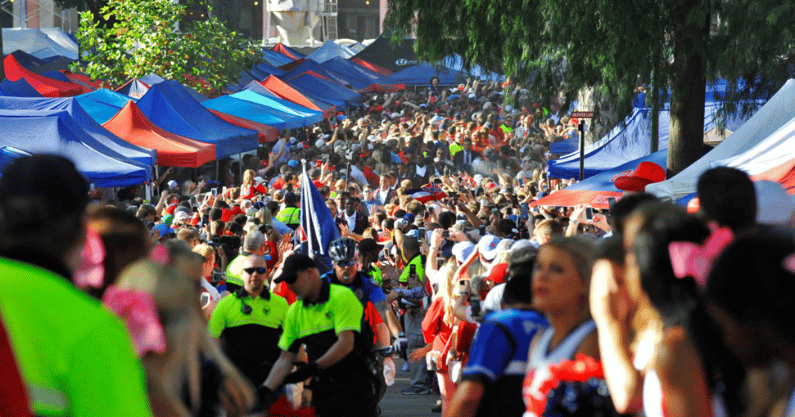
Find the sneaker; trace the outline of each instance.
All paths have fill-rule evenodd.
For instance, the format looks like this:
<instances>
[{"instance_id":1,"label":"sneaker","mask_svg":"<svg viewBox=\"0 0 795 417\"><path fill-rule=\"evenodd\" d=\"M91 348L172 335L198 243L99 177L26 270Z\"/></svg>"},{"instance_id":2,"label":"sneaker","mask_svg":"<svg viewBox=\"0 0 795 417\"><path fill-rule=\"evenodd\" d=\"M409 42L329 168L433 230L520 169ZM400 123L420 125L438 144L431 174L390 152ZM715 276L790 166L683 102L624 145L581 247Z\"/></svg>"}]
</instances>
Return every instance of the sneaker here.
<instances>
[{"instance_id":1,"label":"sneaker","mask_svg":"<svg viewBox=\"0 0 795 417\"><path fill-rule=\"evenodd\" d=\"M417 388L411 387L400 391L404 395L429 395L433 392L429 389L425 388Z\"/></svg>"},{"instance_id":2,"label":"sneaker","mask_svg":"<svg viewBox=\"0 0 795 417\"><path fill-rule=\"evenodd\" d=\"M437 405L436 405L431 408L431 412L434 413L440 413L442 412L442 408L441 404Z\"/></svg>"}]
</instances>

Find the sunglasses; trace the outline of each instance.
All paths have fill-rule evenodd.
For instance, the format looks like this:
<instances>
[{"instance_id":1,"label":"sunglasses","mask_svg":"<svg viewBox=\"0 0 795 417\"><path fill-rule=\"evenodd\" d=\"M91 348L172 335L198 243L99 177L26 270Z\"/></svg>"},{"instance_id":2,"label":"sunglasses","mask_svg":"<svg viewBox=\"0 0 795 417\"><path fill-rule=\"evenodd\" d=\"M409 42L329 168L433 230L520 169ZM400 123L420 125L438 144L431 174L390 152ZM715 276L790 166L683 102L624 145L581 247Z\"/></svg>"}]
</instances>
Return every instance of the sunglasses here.
<instances>
[{"instance_id":1,"label":"sunglasses","mask_svg":"<svg viewBox=\"0 0 795 417\"><path fill-rule=\"evenodd\" d=\"M244 268L243 271L252 276L255 272L259 274L264 274L268 271L266 267L252 267L250 268Z\"/></svg>"},{"instance_id":2,"label":"sunglasses","mask_svg":"<svg viewBox=\"0 0 795 417\"><path fill-rule=\"evenodd\" d=\"M355 265L356 261L354 258L353 260L343 261L335 261L335 263L338 267L343 268L350 266Z\"/></svg>"}]
</instances>

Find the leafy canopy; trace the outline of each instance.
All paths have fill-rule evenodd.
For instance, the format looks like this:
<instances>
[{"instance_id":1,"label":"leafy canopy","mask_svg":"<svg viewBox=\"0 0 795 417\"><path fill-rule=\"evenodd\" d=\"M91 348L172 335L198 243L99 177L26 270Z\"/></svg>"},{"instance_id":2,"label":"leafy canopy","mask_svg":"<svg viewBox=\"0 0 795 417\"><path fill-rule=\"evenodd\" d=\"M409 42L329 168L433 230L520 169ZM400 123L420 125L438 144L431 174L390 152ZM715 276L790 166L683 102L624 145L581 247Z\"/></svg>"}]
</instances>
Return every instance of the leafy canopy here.
<instances>
[{"instance_id":1,"label":"leafy canopy","mask_svg":"<svg viewBox=\"0 0 795 417\"><path fill-rule=\"evenodd\" d=\"M582 88L593 88L603 96L612 97L621 115L629 114L636 86L650 86L651 106L657 110L669 87L672 102L671 135L669 142L669 170L671 161L671 144L681 140L695 141L702 137L704 117L694 116L692 122L679 123L682 116L676 103L698 100L690 91L704 90L706 82L724 78L730 82L729 91L721 115L735 111L738 105L746 112L753 110L754 99L770 97L793 73L791 62L795 56L795 2L791 0L474 0L451 1L430 0L390 0L385 26L392 31L394 42L412 34L417 37L416 50L421 59L436 61L452 53L460 53L466 66L480 65L487 69L501 71L546 100L559 94L571 101ZM694 160L692 155L676 155L684 159Z\"/></svg>"},{"instance_id":2,"label":"leafy canopy","mask_svg":"<svg viewBox=\"0 0 795 417\"><path fill-rule=\"evenodd\" d=\"M176 4L171 0L151 0L145 1L109 0L107 6L102 8L102 20L116 22L112 27L104 27L91 11L81 13L80 31L76 35L83 53L80 62L73 64L73 71L80 71L93 78L105 80L112 85L120 85L132 78L137 78L153 73L191 86L202 92L216 94L221 92L225 86L237 82L238 75L244 70L252 68L261 61L262 55L254 41L245 39L230 31L213 16L204 21L195 21L177 31L178 24L185 18L185 5ZM211 10L204 0L197 0L207 11L206 15L211 17Z\"/></svg>"}]
</instances>

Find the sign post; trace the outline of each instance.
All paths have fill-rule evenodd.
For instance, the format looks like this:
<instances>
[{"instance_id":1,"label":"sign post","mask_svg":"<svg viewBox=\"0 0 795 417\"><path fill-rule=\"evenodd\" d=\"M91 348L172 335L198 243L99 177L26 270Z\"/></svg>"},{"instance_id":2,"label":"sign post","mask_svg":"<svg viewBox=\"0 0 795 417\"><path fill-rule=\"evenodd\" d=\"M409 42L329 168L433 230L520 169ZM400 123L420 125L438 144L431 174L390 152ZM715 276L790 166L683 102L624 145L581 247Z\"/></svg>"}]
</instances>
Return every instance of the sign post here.
<instances>
[{"instance_id":1,"label":"sign post","mask_svg":"<svg viewBox=\"0 0 795 417\"><path fill-rule=\"evenodd\" d=\"M585 123L584 119L593 117L593 112L572 112L571 117L573 118L580 119L578 124L579 136L580 165L579 176L579 181L584 180L584 166L585 128Z\"/></svg>"}]
</instances>

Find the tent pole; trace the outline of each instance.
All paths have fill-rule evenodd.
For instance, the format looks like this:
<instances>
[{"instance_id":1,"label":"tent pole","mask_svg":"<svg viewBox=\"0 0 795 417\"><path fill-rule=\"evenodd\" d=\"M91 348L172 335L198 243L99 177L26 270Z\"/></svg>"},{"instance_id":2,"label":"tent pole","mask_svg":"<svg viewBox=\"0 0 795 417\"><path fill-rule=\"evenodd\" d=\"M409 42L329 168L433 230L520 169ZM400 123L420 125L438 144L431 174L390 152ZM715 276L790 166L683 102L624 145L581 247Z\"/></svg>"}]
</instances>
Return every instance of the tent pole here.
<instances>
[{"instance_id":1,"label":"tent pole","mask_svg":"<svg viewBox=\"0 0 795 417\"><path fill-rule=\"evenodd\" d=\"M242 151L239 155L239 176L241 181L242 181L243 175L243 163L242 156L243 158L243 154Z\"/></svg>"},{"instance_id":2,"label":"tent pole","mask_svg":"<svg viewBox=\"0 0 795 417\"><path fill-rule=\"evenodd\" d=\"M157 187L157 193L159 197L160 191L160 189L158 181L159 179L159 166L157 165L154 166L155 170L155 184L153 184L153 190L156 183Z\"/></svg>"}]
</instances>

